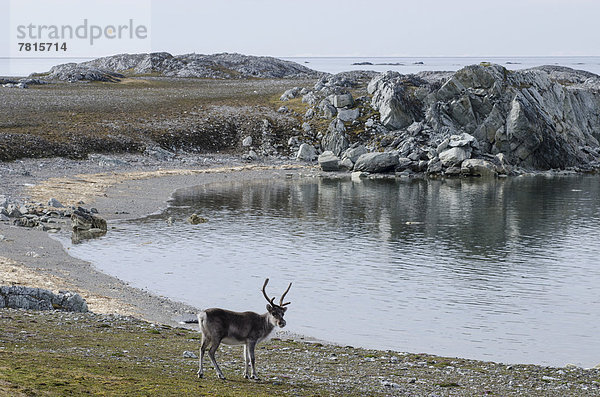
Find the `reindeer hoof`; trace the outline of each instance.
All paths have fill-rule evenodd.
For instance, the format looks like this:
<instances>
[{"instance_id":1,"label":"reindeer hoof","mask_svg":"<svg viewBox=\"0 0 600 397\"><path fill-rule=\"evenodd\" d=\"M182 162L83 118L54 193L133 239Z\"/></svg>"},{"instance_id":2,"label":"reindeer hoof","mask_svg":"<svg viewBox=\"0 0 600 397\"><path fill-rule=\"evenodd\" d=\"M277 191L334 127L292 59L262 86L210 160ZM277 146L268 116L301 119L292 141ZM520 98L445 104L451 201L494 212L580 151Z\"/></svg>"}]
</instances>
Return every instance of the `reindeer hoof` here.
<instances>
[{"instance_id":1,"label":"reindeer hoof","mask_svg":"<svg viewBox=\"0 0 600 397\"><path fill-rule=\"evenodd\" d=\"M199 379L203 378L203 373L199 372L198 371L197 376Z\"/></svg>"}]
</instances>

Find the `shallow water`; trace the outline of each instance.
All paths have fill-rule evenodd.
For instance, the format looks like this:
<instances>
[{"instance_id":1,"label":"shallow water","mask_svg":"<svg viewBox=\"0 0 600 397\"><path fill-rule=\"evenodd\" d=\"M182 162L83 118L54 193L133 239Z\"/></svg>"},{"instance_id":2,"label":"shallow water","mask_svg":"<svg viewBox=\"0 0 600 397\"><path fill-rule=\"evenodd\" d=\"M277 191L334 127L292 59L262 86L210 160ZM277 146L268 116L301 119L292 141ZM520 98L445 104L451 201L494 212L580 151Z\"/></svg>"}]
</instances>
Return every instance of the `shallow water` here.
<instances>
[{"instance_id":1,"label":"shallow water","mask_svg":"<svg viewBox=\"0 0 600 397\"><path fill-rule=\"evenodd\" d=\"M70 247L71 254L91 261L101 270L153 292L203 308L216 306L263 312L266 303L260 291L264 277L270 277L269 295L281 294L289 281L295 282L287 298L292 301L287 316L289 330L342 344L499 361L560 365L571 363L588 367L600 363L600 341L596 335L600 320L600 180L596 177L549 177L537 176L487 182L463 180L342 181L319 179L226 183L186 189L176 193L171 207L163 214L134 221L121 222L103 238ZM193 211L209 219L208 223L193 226L183 222ZM166 223L168 216L176 220L172 226Z\"/></svg>"}]
</instances>

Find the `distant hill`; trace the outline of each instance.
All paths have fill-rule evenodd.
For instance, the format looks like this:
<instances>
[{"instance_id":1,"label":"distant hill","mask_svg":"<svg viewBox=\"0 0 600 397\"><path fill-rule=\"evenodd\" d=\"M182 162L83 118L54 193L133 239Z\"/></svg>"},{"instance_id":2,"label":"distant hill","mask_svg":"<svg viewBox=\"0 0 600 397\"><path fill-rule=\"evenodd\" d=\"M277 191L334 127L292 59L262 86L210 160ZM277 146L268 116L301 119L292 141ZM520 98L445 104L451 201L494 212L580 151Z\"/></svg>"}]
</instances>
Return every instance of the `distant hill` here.
<instances>
[{"instance_id":1,"label":"distant hill","mask_svg":"<svg viewBox=\"0 0 600 397\"><path fill-rule=\"evenodd\" d=\"M49 72L43 74L45 78L72 81L86 80L91 81L114 81L127 76L149 75L169 77L186 77L223 79L252 78L316 78L324 74L308 68L297 63L272 57L264 57L225 53L206 55L194 53L174 56L165 52L132 54L122 54L100 58L81 63L70 63L58 65L51 68Z\"/></svg>"}]
</instances>

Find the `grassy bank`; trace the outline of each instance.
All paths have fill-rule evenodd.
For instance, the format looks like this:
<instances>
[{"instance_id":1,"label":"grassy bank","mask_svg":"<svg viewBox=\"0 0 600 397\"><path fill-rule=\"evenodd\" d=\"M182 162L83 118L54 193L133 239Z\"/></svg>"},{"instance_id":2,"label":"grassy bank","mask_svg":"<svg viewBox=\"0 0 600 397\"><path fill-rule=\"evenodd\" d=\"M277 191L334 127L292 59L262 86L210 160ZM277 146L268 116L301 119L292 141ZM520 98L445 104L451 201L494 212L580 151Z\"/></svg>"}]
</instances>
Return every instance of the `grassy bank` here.
<instances>
[{"instance_id":1,"label":"grassy bank","mask_svg":"<svg viewBox=\"0 0 600 397\"><path fill-rule=\"evenodd\" d=\"M146 147L158 144L167 149L207 152L241 150L239 142L245 136L251 135L257 139L262 138L263 119L269 120L274 135L281 135L278 141L285 141L297 122L297 118L276 112L280 105L278 99L282 92L295 85L308 86L315 84L313 80L276 79L272 80L224 80L202 79L136 78L114 83L57 83L29 88L25 90L3 88L0 97L0 105L3 110L0 116L0 162L24 158L55 157L83 158L90 153L106 153L143 152Z\"/></svg>"},{"instance_id":2,"label":"grassy bank","mask_svg":"<svg viewBox=\"0 0 600 397\"><path fill-rule=\"evenodd\" d=\"M507 365L469 360L341 347L296 341L275 340L259 345L257 363L261 381L246 381L242 375L243 359L240 347L221 347L217 357L228 380L218 380L207 358L205 378L199 380L196 376L198 359L182 357L184 351L197 351L200 340L199 332L151 324L129 317L57 312L32 312L2 308L0 312L0 395L14 396L23 395L166 395L272 396L277 395L317 396L344 395L354 396L375 395L467 395L590 396L599 394L600 371L575 368L551 368L528 365Z\"/></svg>"}]
</instances>

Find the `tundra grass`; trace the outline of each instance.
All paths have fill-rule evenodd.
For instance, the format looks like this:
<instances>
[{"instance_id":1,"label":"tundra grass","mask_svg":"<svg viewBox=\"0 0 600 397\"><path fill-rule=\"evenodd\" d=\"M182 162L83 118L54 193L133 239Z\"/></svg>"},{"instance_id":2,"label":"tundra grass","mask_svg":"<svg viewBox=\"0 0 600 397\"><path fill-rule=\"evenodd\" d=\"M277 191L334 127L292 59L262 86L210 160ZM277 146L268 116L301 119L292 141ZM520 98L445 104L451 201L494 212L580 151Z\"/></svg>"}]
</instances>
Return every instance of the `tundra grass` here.
<instances>
[{"instance_id":1,"label":"tundra grass","mask_svg":"<svg viewBox=\"0 0 600 397\"><path fill-rule=\"evenodd\" d=\"M297 350L313 350L316 355L323 345L311 345L289 341L275 340L259 346L257 350L257 367L262 381L253 381L242 378L243 362L241 347L221 347L216 356L228 380L219 380L206 356L204 378L197 379L198 359L182 357L185 350L197 352L200 342L200 334L195 331L151 324L128 317L102 316L53 312L38 313L3 309L0 313L0 395L44 395L55 396L78 395L192 395L247 396L299 395L328 396L333 390L330 385L306 380L291 379L291 373L297 371L299 363L287 368L293 361L293 352ZM344 395L361 395L347 386L342 388Z\"/></svg>"}]
</instances>

